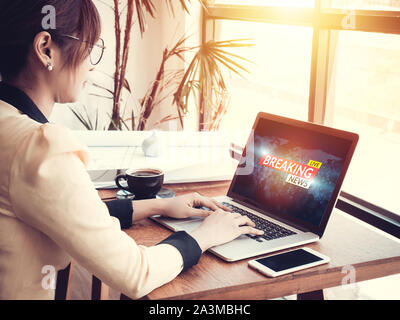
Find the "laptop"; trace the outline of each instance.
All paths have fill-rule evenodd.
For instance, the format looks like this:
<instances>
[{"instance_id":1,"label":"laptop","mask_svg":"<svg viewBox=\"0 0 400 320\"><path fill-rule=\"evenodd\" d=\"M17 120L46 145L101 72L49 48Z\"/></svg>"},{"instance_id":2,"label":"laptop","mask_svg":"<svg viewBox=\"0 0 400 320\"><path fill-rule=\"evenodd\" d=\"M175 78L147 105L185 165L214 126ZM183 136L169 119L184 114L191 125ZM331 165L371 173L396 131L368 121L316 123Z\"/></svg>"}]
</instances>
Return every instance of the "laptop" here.
<instances>
[{"instance_id":1,"label":"laptop","mask_svg":"<svg viewBox=\"0 0 400 320\"><path fill-rule=\"evenodd\" d=\"M245 147L230 186L228 193L214 198L234 211L247 216L256 223L257 228L264 230L264 236L243 235L228 243L213 247L209 251L226 261L236 261L317 241L322 237L338 197L339 192L359 138L357 134L319 125L265 113L259 113L255 121L252 132ZM196 217L180 220L155 215L154 220L172 230L191 232L201 224L203 218Z\"/></svg>"}]
</instances>

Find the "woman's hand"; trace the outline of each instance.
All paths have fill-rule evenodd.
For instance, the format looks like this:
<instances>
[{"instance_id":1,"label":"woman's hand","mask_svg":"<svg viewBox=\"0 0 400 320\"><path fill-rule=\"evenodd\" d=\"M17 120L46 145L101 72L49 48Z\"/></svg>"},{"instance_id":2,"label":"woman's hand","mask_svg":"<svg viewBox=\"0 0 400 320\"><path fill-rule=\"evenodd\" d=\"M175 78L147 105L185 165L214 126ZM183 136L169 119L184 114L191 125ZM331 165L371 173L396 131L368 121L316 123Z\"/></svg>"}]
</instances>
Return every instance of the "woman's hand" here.
<instances>
[{"instance_id":1,"label":"woman's hand","mask_svg":"<svg viewBox=\"0 0 400 320\"><path fill-rule=\"evenodd\" d=\"M168 199L165 199L165 202L163 206L163 211L162 215L165 216L180 219L186 218L194 216L207 217L214 211L218 209L222 209L226 211L230 211L232 210L226 207L214 200L203 196L197 193L189 194ZM211 211L206 210L198 208L203 207L209 208Z\"/></svg>"},{"instance_id":2,"label":"woman's hand","mask_svg":"<svg viewBox=\"0 0 400 320\"><path fill-rule=\"evenodd\" d=\"M211 247L223 244L231 241L244 234L262 235L264 232L261 230L255 229L255 223L245 216L243 216L238 213L229 212L219 209L209 215L198 228L191 233L191 235L198 243L203 252Z\"/></svg>"},{"instance_id":3,"label":"woman's hand","mask_svg":"<svg viewBox=\"0 0 400 320\"><path fill-rule=\"evenodd\" d=\"M255 224L249 218L238 213L232 213L230 209L212 199L202 196L197 193L193 193L173 198L156 200L146 200L134 201L134 222L152 215L160 214L164 216L180 219L196 216L205 217L201 225L190 234L198 243L203 252L214 246L229 242L244 234L262 235L263 231L254 228ZM210 209L211 211L198 208L205 207Z\"/></svg>"}]
</instances>

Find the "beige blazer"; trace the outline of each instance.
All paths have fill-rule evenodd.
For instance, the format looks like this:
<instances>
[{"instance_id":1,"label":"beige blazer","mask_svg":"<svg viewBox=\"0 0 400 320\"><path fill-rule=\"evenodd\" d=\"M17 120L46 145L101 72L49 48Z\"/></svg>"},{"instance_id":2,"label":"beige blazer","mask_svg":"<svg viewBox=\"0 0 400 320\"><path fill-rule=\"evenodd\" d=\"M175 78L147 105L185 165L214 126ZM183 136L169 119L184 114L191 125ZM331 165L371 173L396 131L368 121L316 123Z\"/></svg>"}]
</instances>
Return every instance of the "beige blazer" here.
<instances>
[{"instance_id":1,"label":"beige blazer","mask_svg":"<svg viewBox=\"0 0 400 320\"><path fill-rule=\"evenodd\" d=\"M41 124L20 113L16 108L0 100L0 299L54 299L54 288L51 270L63 270L73 259L111 287L134 299L141 297L176 277L183 268L183 257L176 248L168 244L162 244L152 247L140 246L121 229L118 220L110 215L106 206L99 197L85 169L89 161L87 148L74 138L69 129L53 124Z\"/></svg>"}]
</instances>

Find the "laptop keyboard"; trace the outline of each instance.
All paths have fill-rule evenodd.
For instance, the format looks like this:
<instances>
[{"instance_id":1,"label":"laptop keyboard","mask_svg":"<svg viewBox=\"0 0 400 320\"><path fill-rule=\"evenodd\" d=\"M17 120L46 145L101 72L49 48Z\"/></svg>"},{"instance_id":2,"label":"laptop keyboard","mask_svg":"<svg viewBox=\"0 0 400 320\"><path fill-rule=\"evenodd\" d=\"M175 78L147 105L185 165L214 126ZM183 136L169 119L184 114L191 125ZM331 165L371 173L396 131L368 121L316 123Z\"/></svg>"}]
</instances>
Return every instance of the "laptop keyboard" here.
<instances>
[{"instance_id":1,"label":"laptop keyboard","mask_svg":"<svg viewBox=\"0 0 400 320\"><path fill-rule=\"evenodd\" d=\"M260 217L226 202L221 203L232 210L232 211L248 217L255 223L257 229L263 230L264 234L260 236L248 235L247 236L261 242L263 241L259 238L263 238L268 241L273 239L282 238L291 235L296 234L296 233L272 222L261 218Z\"/></svg>"}]
</instances>

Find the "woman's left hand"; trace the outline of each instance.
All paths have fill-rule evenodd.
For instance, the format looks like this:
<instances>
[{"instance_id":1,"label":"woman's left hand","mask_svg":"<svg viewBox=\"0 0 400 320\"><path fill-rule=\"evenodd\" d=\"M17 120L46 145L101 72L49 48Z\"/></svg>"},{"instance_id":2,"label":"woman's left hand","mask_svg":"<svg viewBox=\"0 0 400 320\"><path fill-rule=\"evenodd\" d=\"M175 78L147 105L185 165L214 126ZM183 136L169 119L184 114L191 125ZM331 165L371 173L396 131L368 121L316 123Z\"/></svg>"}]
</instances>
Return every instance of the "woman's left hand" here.
<instances>
[{"instance_id":1,"label":"woman's left hand","mask_svg":"<svg viewBox=\"0 0 400 320\"><path fill-rule=\"evenodd\" d=\"M194 216L206 217L215 210L220 209L231 212L231 209L226 207L214 200L207 197L202 196L197 193L189 194L168 199L165 199L165 206L162 208L164 209L162 215L173 218L180 219L186 218ZM210 209L211 211L200 209L201 207L205 207Z\"/></svg>"}]
</instances>

